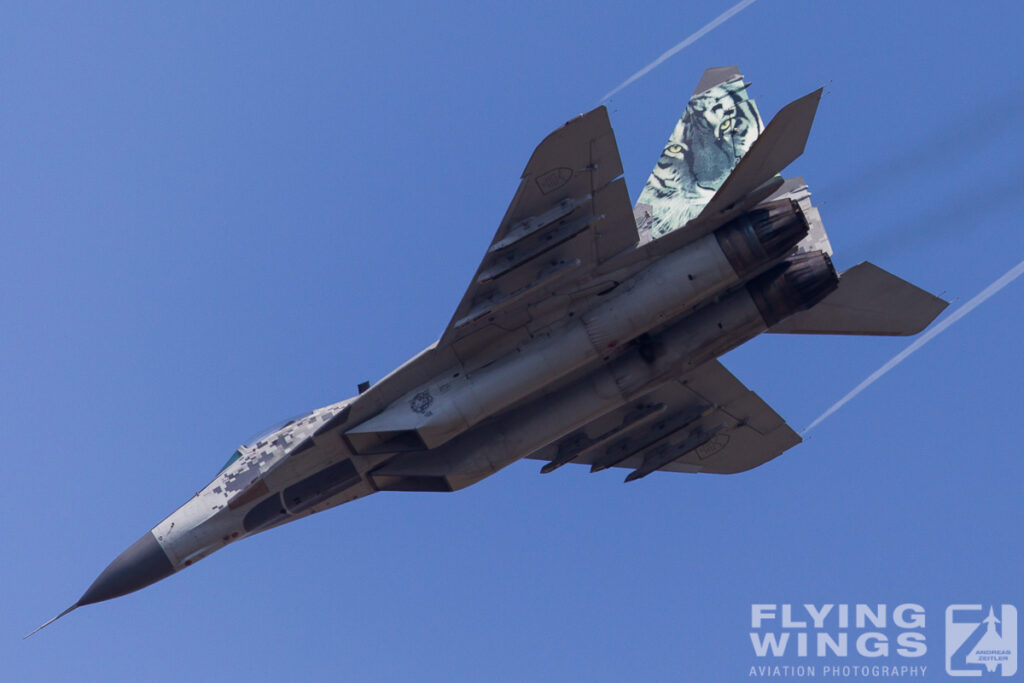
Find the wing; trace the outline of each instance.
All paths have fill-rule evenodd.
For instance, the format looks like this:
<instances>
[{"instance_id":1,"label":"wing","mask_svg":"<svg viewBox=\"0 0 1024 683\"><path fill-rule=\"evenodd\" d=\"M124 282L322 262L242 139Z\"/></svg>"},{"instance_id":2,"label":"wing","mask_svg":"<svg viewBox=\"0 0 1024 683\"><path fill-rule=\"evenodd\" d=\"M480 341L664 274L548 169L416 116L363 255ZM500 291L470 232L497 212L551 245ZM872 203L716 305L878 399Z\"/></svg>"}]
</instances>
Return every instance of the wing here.
<instances>
[{"instance_id":1,"label":"wing","mask_svg":"<svg viewBox=\"0 0 1024 683\"><path fill-rule=\"evenodd\" d=\"M546 473L568 462L590 465L593 472L615 466L633 469L625 481L632 481L657 470L678 472L737 473L762 464L801 442L801 438L762 400L748 389L717 361L712 361L607 414L527 457L549 462L541 470Z\"/></svg>"},{"instance_id":2,"label":"wing","mask_svg":"<svg viewBox=\"0 0 1024 683\"><path fill-rule=\"evenodd\" d=\"M552 287L583 278L596 265L637 243L637 233L622 173L621 161L606 109L602 106L565 124L542 141L529 160L518 189L470 285L438 345L453 344L488 326L506 333L527 324L530 306L548 296Z\"/></svg>"}]
</instances>

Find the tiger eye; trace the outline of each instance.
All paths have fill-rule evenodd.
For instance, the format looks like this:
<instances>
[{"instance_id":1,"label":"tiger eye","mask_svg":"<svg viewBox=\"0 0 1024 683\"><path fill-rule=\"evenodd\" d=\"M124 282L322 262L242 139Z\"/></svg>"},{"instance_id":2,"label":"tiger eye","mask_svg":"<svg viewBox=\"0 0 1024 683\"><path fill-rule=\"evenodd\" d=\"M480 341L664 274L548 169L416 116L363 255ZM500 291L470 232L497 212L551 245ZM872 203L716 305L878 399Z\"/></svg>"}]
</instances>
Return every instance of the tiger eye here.
<instances>
[{"instance_id":1,"label":"tiger eye","mask_svg":"<svg viewBox=\"0 0 1024 683\"><path fill-rule=\"evenodd\" d=\"M732 119L728 119L723 121L720 125L720 129L721 131L725 131L729 129L730 128L732 124Z\"/></svg>"},{"instance_id":2,"label":"tiger eye","mask_svg":"<svg viewBox=\"0 0 1024 683\"><path fill-rule=\"evenodd\" d=\"M668 152L675 153L680 153L683 149L682 145L676 144L672 144L666 148Z\"/></svg>"}]
</instances>

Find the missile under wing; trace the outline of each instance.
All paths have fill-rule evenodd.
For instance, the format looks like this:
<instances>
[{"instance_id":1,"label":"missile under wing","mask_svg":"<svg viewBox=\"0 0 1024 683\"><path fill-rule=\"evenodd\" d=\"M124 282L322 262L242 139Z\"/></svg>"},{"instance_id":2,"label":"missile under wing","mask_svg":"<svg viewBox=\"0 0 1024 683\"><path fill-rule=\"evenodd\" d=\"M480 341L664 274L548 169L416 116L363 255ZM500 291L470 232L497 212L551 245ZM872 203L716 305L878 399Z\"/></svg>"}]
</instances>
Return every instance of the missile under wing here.
<instances>
[{"instance_id":1,"label":"missile under wing","mask_svg":"<svg viewBox=\"0 0 1024 683\"><path fill-rule=\"evenodd\" d=\"M627 467L627 483L660 471L729 474L755 468L801 441L777 413L718 362L717 357L761 333L904 335L921 331L947 303L867 262L837 275L831 261L832 249L805 181L779 174L803 152L820 97L820 90L793 101L765 127L737 67L719 67L706 71L672 132L635 206L630 206L614 135L603 106L572 120L543 140L530 158L513 199L466 292L439 340L372 386L361 385L357 395L290 420L240 446L212 482L116 558L69 610L132 592L183 569L237 540L379 491L454 491L472 484L523 458L542 460L544 474L571 463L589 465L592 472Z\"/></svg>"}]
</instances>

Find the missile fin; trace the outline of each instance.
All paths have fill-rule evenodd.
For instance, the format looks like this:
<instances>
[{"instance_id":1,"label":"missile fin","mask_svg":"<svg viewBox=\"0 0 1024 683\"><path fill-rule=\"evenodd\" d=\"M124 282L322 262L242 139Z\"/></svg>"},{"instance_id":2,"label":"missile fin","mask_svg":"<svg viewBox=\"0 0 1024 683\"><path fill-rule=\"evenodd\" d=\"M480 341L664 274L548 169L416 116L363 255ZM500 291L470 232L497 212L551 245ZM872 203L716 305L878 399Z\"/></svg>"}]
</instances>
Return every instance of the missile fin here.
<instances>
[{"instance_id":1,"label":"missile fin","mask_svg":"<svg viewBox=\"0 0 1024 683\"><path fill-rule=\"evenodd\" d=\"M580 439L572 439L564 443L559 449L559 453L549 462L541 468L541 473L548 473L611 442L611 441L647 424L654 419L663 414L667 404L659 403L640 407L625 416L620 424L587 443ZM592 472L601 470L591 469Z\"/></svg>"},{"instance_id":2,"label":"missile fin","mask_svg":"<svg viewBox=\"0 0 1024 683\"><path fill-rule=\"evenodd\" d=\"M699 428L692 433L687 439L677 446L668 446L646 454L642 464L625 478L624 482L627 483L644 477L678 459L709 441L726 427L724 423L707 430Z\"/></svg>"}]
</instances>

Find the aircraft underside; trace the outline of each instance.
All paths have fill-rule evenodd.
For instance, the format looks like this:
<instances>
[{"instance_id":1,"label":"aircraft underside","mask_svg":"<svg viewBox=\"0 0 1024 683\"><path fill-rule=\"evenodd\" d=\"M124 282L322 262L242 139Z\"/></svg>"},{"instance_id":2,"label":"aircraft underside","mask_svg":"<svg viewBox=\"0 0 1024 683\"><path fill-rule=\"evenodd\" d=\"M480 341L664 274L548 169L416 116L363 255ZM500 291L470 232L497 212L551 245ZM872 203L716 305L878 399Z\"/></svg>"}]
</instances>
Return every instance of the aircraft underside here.
<instances>
[{"instance_id":1,"label":"aircraft underside","mask_svg":"<svg viewBox=\"0 0 1024 683\"><path fill-rule=\"evenodd\" d=\"M549 135L534 151L511 204L452 319L437 342L358 395L304 415L240 447L216 479L117 558L69 610L134 591L186 567L234 541L379 491L455 491L470 485L525 457L541 461L544 474L568 465L589 465L591 473L621 467L628 483L657 472L733 474L765 464L802 440L776 412L730 373L716 358L762 333L912 335L927 327L947 303L867 262L837 274L821 218L801 177L785 179L779 173L803 152L821 90L794 101L765 126L737 68L721 67L707 70L674 129L635 206L630 204L615 140L604 106L578 117Z\"/></svg>"}]
</instances>

